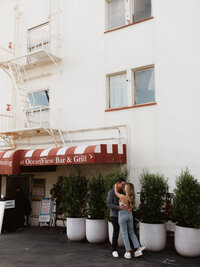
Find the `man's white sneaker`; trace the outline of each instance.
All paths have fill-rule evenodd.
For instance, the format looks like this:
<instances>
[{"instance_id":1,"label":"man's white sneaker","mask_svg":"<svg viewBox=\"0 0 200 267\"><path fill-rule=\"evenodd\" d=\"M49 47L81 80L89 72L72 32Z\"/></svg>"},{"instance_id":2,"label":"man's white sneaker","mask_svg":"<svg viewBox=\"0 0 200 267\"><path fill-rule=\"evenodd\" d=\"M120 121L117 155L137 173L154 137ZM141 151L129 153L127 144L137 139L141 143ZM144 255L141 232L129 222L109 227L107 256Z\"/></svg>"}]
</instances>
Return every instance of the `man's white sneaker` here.
<instances>
[{"instance_id":1,"label":"man's white sneaker","mask_svg":"<svg viewBox=\"0 0 200 267\"><path fill-rule=\"evenodd\" d=\"M120 256L119 255L117 251L113 251L112 254L112 256L116 258Z\"/></svg>"},{"instance_id":2,"label":"man's white sneaker","mask_svg":"<svg viewBox=\"0 0 200 267\"><path fill-rule=\"evenodd\" d=\"M141 249L137 250L136 250L134 254L134 257L139 257L143 255L142 251L141 250Z\"/></svg>"},{"instance_id":3,"label":"man's white sneaker","mask_svg":"<svg viewBox=\"0 0 200 267\"><path fill-rule=\"evenodd\" d=\"M129 259L131 259L131 253L130 252L126 252L124 255L124 258Z\"/></svg>"},{"instance_id":4,"label":"man's white sneaker","mask_svg":"<svg viewBox=\"0 0 200 267\"><path fill-rule=\"evenodd\" d=\"M146 249L146 248L147 247L143 246L141 247L140 248L141 252L142 251Z\"/></svg>"}]
</instances>

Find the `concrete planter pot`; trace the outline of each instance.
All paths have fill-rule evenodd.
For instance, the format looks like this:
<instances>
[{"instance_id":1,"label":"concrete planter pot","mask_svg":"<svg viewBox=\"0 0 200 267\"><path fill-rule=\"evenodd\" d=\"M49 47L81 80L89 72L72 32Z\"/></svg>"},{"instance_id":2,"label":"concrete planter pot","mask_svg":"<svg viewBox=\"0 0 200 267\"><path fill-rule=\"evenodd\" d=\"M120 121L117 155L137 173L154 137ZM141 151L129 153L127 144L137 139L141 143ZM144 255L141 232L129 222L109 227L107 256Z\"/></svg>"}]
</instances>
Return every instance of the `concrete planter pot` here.
<instances>
[{"instance_id":1,"label":"concrete planter pot","mask_svg":"<svg viewBox=\"0 0 200 267\"><path fill-rule=\"evenodd\" d=\"M101 243L107 240L108 234L108 225L106 221L104 220L98 220L90 219L86 219L86 239L91 243Z\"/></svg>"},{"instance_id":2,"label":"concrete planter pot","mask_svg":"<svg viewBox=\"0 0 200 267\"><path fill-rule=\"evenodd\" d=\"M108 222L108 230L109 240L112 245L113 228L113 226L111 222ZM124 247L124 243L122 237L121 232L119 233L118 242L118 246L120 247Z\"/></svg>"},{"instance_id":3,"label":"concrete planter pot","mask_svg":"<svg viewBox=\"0 0 200 267\"><path fill-rule=\"evenodd\" d=\"M86 237L86 230L85 223L86 219L84 218L67 218L66 224L67 226L67 231L66 231L68 239L72 241L80 241L85 239Z\"/></svg>"},{"instance_id":4,"label":"concrete planter pot","mask_svg":"<svg viewBox=\"0 0 200 267\"><path fill-rule=\"evenodd\" d=\"M187 257L196 257L200 256L200 228L196 229L195 228L191 228L183 227L176 225L175 228L175 237L174 239L176 251L181 255Z\"/></svg>"},{"instance_id":5,"label":"concrete planter pot","mask_svg":"<svg viewBox=\"0 0 200 267\"><path fill-rule=\"evenodd\" d=\"M163 250L166 246L166 225L165 223L161 224L157 224L141 223L140 221L140 241L141 245L146 247L146 250L153 251L159 251Z\"/></svg>"}]
</instances>

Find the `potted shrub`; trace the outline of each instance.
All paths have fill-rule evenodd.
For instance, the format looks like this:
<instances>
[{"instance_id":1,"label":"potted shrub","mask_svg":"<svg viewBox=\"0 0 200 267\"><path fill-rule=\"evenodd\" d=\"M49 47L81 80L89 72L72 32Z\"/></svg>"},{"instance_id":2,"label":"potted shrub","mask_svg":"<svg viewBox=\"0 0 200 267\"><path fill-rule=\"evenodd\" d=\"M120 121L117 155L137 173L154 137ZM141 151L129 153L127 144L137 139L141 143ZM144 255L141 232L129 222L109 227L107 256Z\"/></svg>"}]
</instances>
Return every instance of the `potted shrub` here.
<instances>
[{"instance_id":1,"label":"potted shrub","mask_svg":"<svg viewBox=\"0 0 200 267\"><path fill-rule=\"evenodd\" d=\"M188 169L181 172L180 176L176 179L176 187L174 191L173 204L173 219L176 223L175 230L175 247L178 253L183 256L191 257L200 256L200 184L190 173Z\"/></svg>"},{"instance_id":2,"label":"potted shrub","mask_svg":"<svg viewBox=\"0 0 200 267\"><path fill-rule=\"evenodd\" d=\"M105 182L102 176L99 175L98 177L94 177L88 181L88 189L86 198L87 204L87 214L88 218L86 220L86 237L89 242L94 243L99 243L104 242L107 238L107 223L105 219L105 214L106 204L104 196L105 192Z\"/></svg>"},{"instance_id":3,"label":"potted shrub","mask_svg":"<svg viewBox=\"0 0 200 267\"><path fill-rule=\"evenodd\" d=\"M56 213L58 214L62 214L62 202L63 192L62 188L63 186L63 182L64 178L61 176L59 176L57 181L53 186L51 190L50 190L52 197L52 198L55 202L56 206Z\"/></svg>"},{"instance_id":4,"label":"potted shrub","mask_svg":"<svg viewBox=\"0 0 200 267\"><path fill-rule=\"evenodd\" d=\"M105 190L106 188L105 195L105 202L107 202L107 196L110 189L112 189L113 185L117 182L119 178L124 178L126 181L127 177L127 171L123 171L115 170L114 168L114 170L106 175L105 174L104 180L105 178ZM109 221L110 215L110 210L106 204L105 217L105 218L108 222L108 235L110 243L112 243L113 230L113 226L111 222ZM118 241L118 246L120 247L124 246L124 244L120 231Z\"/></svg>"},{"instance_id":5,"label":"potted shrub","mask_svg":"<svg viewBox=\"0 0 200 267\"><path fill-rule=\"evenodd\" d=\"M140 227L140 241L141 245L146 247L147 250L154 251L159 251L164 249L166 245L166 226L164 218L165 216L163 209L166 202L166 193L168 188L167 181L162 174L157 174L151 173L148 171L144 171L140 176L141 192L143 201L140 207L140 214L141 218Z\"/></svg>"},{"instance_id":6,"label":"potted shrub","mask_svg":"<svg viewBox=\"0 0 200 267\"><path fill-rule=\"evenodd\" d=\"M76 175L70 175L64 178L62 190L63 192L62 203L63 211L65 212L67 219L67 235L70 241L77 241L84 240L86 235L85 230L85 220L84 215L85 213L86 203L85 199L87 190L87 180L85 176L81 176L80 174Z\"/></svg>"}]
</instances>

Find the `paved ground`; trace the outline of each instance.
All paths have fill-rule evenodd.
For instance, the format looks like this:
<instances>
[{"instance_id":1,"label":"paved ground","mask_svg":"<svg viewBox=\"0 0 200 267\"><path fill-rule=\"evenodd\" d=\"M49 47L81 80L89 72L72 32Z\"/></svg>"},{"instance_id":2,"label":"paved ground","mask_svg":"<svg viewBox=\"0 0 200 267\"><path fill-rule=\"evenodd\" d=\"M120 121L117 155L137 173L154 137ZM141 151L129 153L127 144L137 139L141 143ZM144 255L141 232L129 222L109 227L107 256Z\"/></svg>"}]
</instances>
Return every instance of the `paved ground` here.
<instances>
[{"instance_id":1,"label":"paved ground","mask_svg":"<svg viewBox=\"0 0 200 267\"><path fill-rule=\"evenodd\" d=\"M177 266L184 267L200 267L200 258L185 258L178 255L173 246L173 238L169 237L167 247L163 252L156 253L145 251L143 257L128 260L123 258L124 249L120 249L120 258L116 259L112 258L111 253L111 247L109 243L99 244L91 244L85 241L83 242L71 242L67 239L66 234L59 229L55 229L31 227L22 230L0 235L0 267L46 266L68 266L87 267L98 266L96 267L105 266L115 266L123 267L130 266L141 267L145 266L150 267L173 267Z\"/></svg>"}]
</instances>

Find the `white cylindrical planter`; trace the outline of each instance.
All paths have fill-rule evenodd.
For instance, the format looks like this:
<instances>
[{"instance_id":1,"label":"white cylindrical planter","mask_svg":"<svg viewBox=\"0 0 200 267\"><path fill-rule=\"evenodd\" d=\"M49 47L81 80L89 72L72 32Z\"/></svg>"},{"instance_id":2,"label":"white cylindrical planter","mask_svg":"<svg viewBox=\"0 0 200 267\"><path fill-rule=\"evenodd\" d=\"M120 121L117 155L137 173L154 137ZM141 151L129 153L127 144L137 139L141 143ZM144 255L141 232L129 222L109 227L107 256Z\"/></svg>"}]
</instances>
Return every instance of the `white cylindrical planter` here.
<instances>
[{"instance_id":1,"label":"white cylindrical planter","mask_svg":"<svg viewBox=\"0 0 200 267\"><path fill-rule=\"evenodd\" d=\"M106 221L104 220L98 220L90 219L86 219L86 239L91 243L101 243L107 240L108 234L108 225Z\"/></svg>"},{"instance_id":2,"label":"white cylindrical planter","mask_svg":"<svg viewBox=\"0 0 200 267\"><path fill-rule=\"evenodd\" d=\"M140 222L140 240L141 246L145 246L146 248L146 250L153 251L159 251L163 250L166 246L166 225L165 223L161 224L154 224L144 223Z\"/></svg>"},{"instance_id":3,"label":"white cylindrical planter","mask_svg":"<svg viewBox=\"0 0 200 267\"><path fill-rule=\"evenodd\" d=\"M68 239L72 241L80 241L85 239L86 235L86 230L85 223L86 219L84 218L67 218L66 224L67 226L67 231L66 231Z\"/></svg>"},{"instance_id":4,"label":"white cylindrical planter","mask_svg":"<svg viewBox=\"0 0 200 267\"><path fill-rule=\"evenodd\" d=\"M113 230L113 226L111 222L108 222L108 230L109 240L112 245ZM121 231L119 232L118 243L119 248L120 247L124 247L124 243L122 238Z\"/></svg>"},{"instance_id":5,"label":"white cylindrical planter","mask_svg":"<svg viewBox=\"0 0 200 267\"><path fill-rule=\"evenodd\" d=\"M175 235L174 239L176 251L181 255L187 257L195 257L200 256L200 228L196 229L194 228L190 228L178 226L176 224L175 229Z\"/></svg>"}]
</instances>

